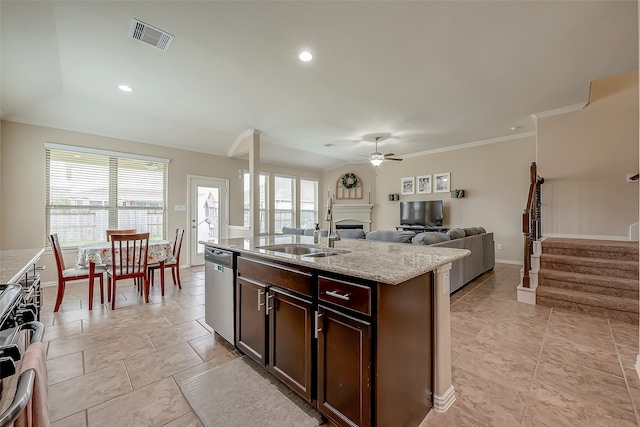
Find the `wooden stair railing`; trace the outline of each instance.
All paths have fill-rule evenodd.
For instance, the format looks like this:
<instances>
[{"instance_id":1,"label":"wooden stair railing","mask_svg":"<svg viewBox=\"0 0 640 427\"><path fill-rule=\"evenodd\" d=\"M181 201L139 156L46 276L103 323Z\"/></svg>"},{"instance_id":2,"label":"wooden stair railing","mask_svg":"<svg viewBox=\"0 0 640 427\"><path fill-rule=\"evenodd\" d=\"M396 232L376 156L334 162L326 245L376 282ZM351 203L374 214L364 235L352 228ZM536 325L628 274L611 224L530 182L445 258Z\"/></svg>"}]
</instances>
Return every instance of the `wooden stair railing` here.
<instances>
[{"instance_id":1,"label":"wooden stair railing","mask_svg":"<svg viewBox=\"0 0 640 427\"><path fill-rule=\"evenodd\" d=\"M522 285L525 288L530 288L531 257L533 250L533 242L537 240L541 237L540 222L541 224L541 186L544 182L544 178L537 175L537 166L535 162L532 162L530 168L530 183L527 201L525 208L522 215L522 227L524 238L524 263Z\"/></svg>"}]
</instances>

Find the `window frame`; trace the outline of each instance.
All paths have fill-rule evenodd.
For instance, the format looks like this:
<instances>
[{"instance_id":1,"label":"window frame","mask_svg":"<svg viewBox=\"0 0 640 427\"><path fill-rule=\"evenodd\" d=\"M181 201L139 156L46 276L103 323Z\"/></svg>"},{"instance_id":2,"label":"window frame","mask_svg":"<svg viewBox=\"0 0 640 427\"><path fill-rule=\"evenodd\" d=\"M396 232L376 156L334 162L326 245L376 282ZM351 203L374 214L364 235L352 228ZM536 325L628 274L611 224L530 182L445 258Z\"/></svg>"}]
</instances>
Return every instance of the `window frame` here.
<instances>
[{"instance_id":1,"label":"window frame","mask_svg":"<svg viewBox=\"0 0 640 427\"><path fill-rule=\"evenodd\" d=\"M69 225L67 236L61 235L61 244L65 249L106 240L105 229L135 228L142 232L150 232L154 238L166 239L167 233L168 173L169 159L51 143L46 142L45 147L46 168L45 173L45 240L50 248L48 236L52 233L60 233L65 225ZM102 173L101 179L106 179L106 190L91 201L91 194L74 196L75 190L52 191L52 180L63 177L58 169L59 165L64 165L67 174L82 172L78 183L90 182L98 173ZM132 198L125 201L121 196L126 192L128 197L135 196L135 186L131 183L145 182L154 184L149 187L149 193L161 196L145 200ZM59 221L53 221L56 211L61 215L72 215L78 223ZM78 214L83 214L91 219L88 224L82 225L83 218ZM140 212L147 221L142 225L136 212ZM130 219L125 223L121 223L123 213ZM73 187L72 181L67 177L66 187ZM152 221L160 218L160 222L155 228ZM161 183L156 185L159 173L161 178ZM59 164L51 163L58 159ZM149 173L145 174L143 169L147 169ZM72 168L74 162L76 167Z\"/></svg>"}]
</instances>

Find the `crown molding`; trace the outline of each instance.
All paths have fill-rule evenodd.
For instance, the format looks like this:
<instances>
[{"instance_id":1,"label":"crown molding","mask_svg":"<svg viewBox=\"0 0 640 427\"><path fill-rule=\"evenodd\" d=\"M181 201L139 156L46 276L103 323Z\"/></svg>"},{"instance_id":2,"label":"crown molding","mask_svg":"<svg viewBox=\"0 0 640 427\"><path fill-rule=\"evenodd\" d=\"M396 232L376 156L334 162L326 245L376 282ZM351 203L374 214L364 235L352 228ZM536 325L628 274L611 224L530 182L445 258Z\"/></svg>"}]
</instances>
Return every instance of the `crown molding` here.
<instances>
[{"instance_id":1,"label":"crown molding","mask_svg":"<svg viewBox=\"0 0 640 427\"><path fill-rule=\"evenodd\" d=\"M532 114L531 116L534 121L536 121L541 118L545 118L568 113L582 110L588 103L585 102L555 109L541 112Z\"/></svg>"}]
</instances>

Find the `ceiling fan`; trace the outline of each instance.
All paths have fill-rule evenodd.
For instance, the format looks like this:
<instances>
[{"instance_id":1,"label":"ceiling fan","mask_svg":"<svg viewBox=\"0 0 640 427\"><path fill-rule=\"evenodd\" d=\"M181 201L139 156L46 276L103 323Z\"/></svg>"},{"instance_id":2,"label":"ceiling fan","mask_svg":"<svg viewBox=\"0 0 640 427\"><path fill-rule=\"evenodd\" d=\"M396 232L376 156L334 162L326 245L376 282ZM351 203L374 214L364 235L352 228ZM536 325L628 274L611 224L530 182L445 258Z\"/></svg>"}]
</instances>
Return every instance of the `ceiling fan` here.
<instances>
[{"instance_id":1,"label":"ceiling fan","mask_svg":"<svg viewBox=\"0 0 640 427\"><path fill-rule=\"evenodd\" d=\"M377 147L378 142L381 138L381 136L375 136L375 152L369 156L369 162L375 167L379 166L382 162L387 160L402 161L402 158L396 158L394 153L388 153L383 155L382 153L378 152L378 145Z\"/></svg>"}]
</instances>

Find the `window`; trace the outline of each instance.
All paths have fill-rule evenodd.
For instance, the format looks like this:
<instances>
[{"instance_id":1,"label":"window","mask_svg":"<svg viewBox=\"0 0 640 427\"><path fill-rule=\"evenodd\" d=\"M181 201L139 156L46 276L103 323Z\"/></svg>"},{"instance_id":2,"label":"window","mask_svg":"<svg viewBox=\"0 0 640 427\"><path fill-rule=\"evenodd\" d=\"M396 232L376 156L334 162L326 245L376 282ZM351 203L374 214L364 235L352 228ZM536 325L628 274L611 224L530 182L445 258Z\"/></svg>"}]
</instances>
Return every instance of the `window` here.
<instances>
[{"instance_id":1,"label":"window","mask_svg":"<svg viewBox=\"0 0 640 427\"><path fill-rule=\"evenodd\" d=\"M274 215L275 233L281 233L283 227L295 227L295 201L294 197L295 193L295 178L280 176L275 176L275 180Z\"/></svg>"},{"instance_id":2,"label":"window","mask_svg":"<svg viewBox=\"0 0 640 427\"><path fill-rule=\"evenodd\" d=\"M150 239L161 239L165 237L167 180L167 166L168 160L138 156L130 156L120 153L51 144L46 143L46 234L57 233L63 247L73 247L106 240L106 229L135 229L139 232L150 232Z\"/></svg>"},{"instance_id":3,"label":"window","mask_svg":"<svg viewBox=\"0 0 640 427\"><path fill-rule=\"evenodd\" d=\"M259 233L264 234L268 233L268 175L260 174L259 182L260 190L259 202L260 228ZM250 227L250 183L250 175L248 171L243 174L244 186L244 227Z\"/></svg>"},{"instance_id":4,"label":"window","mask_svg":"<svg viewBox=\"0 0 640 427\"><path fill-rule=\"evenodd\" d=\"M315 228L315 224L319 222L318 219L318 180L313 180L301 178L300 181L300 227L305 228Z\"/></svg>"}]
</instances>

